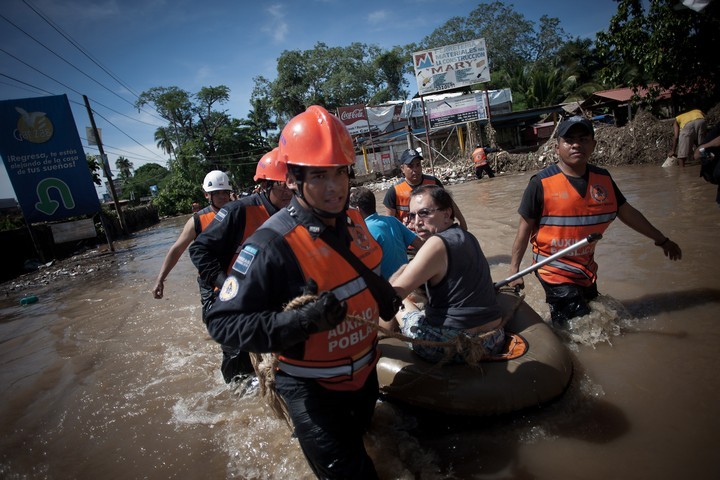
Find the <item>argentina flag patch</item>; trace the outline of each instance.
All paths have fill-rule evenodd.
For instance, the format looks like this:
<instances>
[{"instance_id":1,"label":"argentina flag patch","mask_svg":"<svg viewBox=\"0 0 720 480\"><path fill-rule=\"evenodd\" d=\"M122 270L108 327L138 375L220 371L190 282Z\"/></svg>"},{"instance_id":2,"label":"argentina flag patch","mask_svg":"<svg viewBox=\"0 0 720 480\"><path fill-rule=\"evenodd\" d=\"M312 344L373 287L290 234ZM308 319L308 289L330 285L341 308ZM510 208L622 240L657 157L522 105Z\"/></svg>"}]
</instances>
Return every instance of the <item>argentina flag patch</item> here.
<instances>
[{"instance_id":1,"label":"argentina flag patch","mask_svg":"<svg viewBox=\"0 0 720 480\"><path fill-rule=\"evenodd\" d=\"M232 269L240 274L245 275L254 260L256 255L258 252L257 248L251 245L247 245L242 249L233 265Z\"/></svg>"},{"instance_id":2,"label":"argentina flag patch","mask_svg":"<svg viewBox=\"0 0 720 480\"><path fill-rule=\"evenodd\" d=\"M216 213L216 214L214 218L216 221L221 222L222 222L228 212L223 208Z\"/></svg>"}]
</instances>

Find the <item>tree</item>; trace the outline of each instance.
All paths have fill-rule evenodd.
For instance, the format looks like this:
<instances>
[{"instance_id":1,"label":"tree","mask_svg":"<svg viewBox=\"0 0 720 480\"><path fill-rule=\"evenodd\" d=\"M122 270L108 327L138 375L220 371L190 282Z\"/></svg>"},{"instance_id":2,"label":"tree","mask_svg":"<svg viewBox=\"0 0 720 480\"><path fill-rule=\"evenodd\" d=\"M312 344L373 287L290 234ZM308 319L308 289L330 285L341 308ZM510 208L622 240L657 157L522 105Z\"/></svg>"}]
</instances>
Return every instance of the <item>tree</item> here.
<instances>
[{"instance_id":1,"label":"tree","mask_svg":"<svg viewBox=\"0 0 720 480\"><path fill-rule=\"evenodd\" d=\"M150 186L157 185L159 189L163 187L165 180L170 173L168 169L156 163L149 163L139 167L135 170L134 175L126 180L123 187L122 198L134 198L138 199L150 195Z\"/></svg>"},{"instance_id":2,"label":"tree","mask_svg":"<svg viewBox=\"0 0 720 480\"><path fill-rule=\"evenodd\" d=\"M374 65L378 73L381 83L381 87L373 96L370 100L370 104L381 104L393 100L397 100L407 98L408 92L404 87L409 85L408 81L404 78L405 64L407 63L404 51L401 47L394 47L393 49L379 53L374 60Z\"/></svg>"},{"instance_id":3,"label":"tree","mask_svg":"<svg viewBox=\"0 0 720 480\"><path fill-rule=\"evenodd\" d=\"M203 197L203 192L201 187L201 183L194 183L186 178L178 171L171 171L165 180L162 188L159 188L158 196L153 199L153 204L157 206L160 215L173 215L185 213L190 213L193 201L200 201Z\"/></svg>"},{"instance_id":4,"label":"tree","mask_svg":"<svg viewBox=\"0 0 720 480\"><path fill-rule=\"evenodd\" d=\"M491 71L504 70L519 67L537 58L536 51L543 42L539 41L532 21L527 20L523 15L513 10L512 6L507 6L498 0L488 3L481 3L466 16L453 17L422 40L413 50L417 50L442 47L446 45L468 41L479 38L485 38ZM551 17L544 16L545 24L548 29L553 25Z\"/></svg>"},{"instance_id":5,"label":"tree","mask_svg":"<svg viewBox=\"0 0 720 480\"><path fill-rule=\"evenodd\" d=\"M250 99L251 109L248 115L248 121L251 126L258 135L263 136L268 139L270 131L277 129L277 123L272 120L272 100L262 93L269 91L269 82L263 76L253 78L255 85Z\"/></svg>"},{"instance_id":6,"label":"tree","mask_svg":"<svg viewBox=\"0 0 720 480\"><path fill-rule=\"evenodd\" d=\"M175 155L169 163L173 181L168 183L177 186L184 185L171 194L161 195L164 211L181 211L185 204L190 205L197 197L196 192L208 171L216 169L227 171L236 184L246 184L251 180L257 160L264 153L270 149L268 141L260 134L261 130L248 121L235 119L220 107L229 101L230 89L222 85L213 87L203 87L194 95L177 87L155 87L142 93L135 104L139 108L151 103L169 125L156 129L155 140L160 148ZM175 207L170 204L177 201Z\"/></svg>"},{"instance_id":7,"label":"tree","mask_svg":"<svg viewBox=\"0 0 720 480\"><path fill-rule=\"evenodd\" d=\"M174 149L172 138L172 132L171 128L159 127L155 132L154 137L157 147L161 149L165 153L173 155L175 154Z\"/></svg>"},{"instance_id":8,"label":"tree","mask_svg":"<svg viewBox=\"0 0 720 480\"><path fill-rule=\"evenodd\" d=\"M298 51L284 51L278 59L276 80L271 81L263 77L255 77L251 101L255 109L254 123L261 125L283 125L292 117L303 112L309 105L318 104L332 111L337 107L361 103L365 104L405 98L407 94L403 87L408 84L402 75L405 62L401 47L386 52L377 46L358 43L353 43L346 47L331 47L319 41L312 50Z\"/></svg>"},{"instance_id":9,"label":"tree","mask_svg":"<svg viewBox=\"0 0 720 480\"><path fill-rule=\"evenodd\" d=\"M100 165L98 156L92 155L86 155L86 161L92 177L94 184L98 186L102 186L102 181L100 175L101 165Z\"/></svg>"},{"instance_id":10,"label":"tree","mask_svg":"<svg viewBox=\"0 0 720 480\"><path fill-rule=\"evenodd\" d=\"M515 105L519 108L536 108L551 105L555 105L564 101L576 87L576 76L568 75L568 71L562 68L540 63L535 63L514 69L508 73L505 80L513 92Z\"/></svg>"},{"instance_id":11,"label":"tree","mask_svg":"<svg viewBox=\"0 0 720 480\"><path fill-rule=\"evenodd\" d=\"M671 89L680 96L687 95L689 105L706 106L717 101L720 94L718 87L720 80L720 64L717 60L716 46L720 44L720 2L711 2L701 13L685 8L675 9L675 0L650 0L648 11L643 7L649 2L641 0L618 0L618 12L611 20L608 30L597 35L598 50L607 66L603 70L603 79L609 83L618 84L620 75L630 73L629 86L646 86L655 82L662 88Z\"/></svg>"},{"instance_id":12,"label":"tree","mask_svg":"<svg viewBox=\"0 0 720 480\"><path fill-rule=\"evenodd\" d=\"M123 156L119 156L116 160L115 164L120 173L119 174L120 180L121 178L124 182L132 176L131 170L133 167L133 163Z\"/></svg>"},{"instance_id":13,"label":"tree","mask_svg":"<svg viewBox=\"0 0 720 480\"><path fill-rule=\"evenodd\" d=\"M532 42L533 52L532 60L536 62L552 62L556 60L559 51L569 39L569 37L560 26L560 20L555 17L551 17L544 15L540 18L539 27Z\"/></svg>"}]
</instances>

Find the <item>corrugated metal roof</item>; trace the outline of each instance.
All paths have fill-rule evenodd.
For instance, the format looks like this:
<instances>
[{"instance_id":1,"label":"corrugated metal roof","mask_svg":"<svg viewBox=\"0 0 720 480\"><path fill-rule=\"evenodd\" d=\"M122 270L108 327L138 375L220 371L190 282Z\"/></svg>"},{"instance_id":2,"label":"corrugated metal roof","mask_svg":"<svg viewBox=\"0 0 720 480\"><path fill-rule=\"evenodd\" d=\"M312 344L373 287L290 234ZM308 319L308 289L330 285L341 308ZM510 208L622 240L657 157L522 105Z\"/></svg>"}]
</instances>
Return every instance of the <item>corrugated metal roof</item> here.
<instances>
[{"instance_id":1,"label":"corrugated metal roof","mask_svg":"<svg viewBox=\"0 0 720 480\"><path fill-rule=\"evenodd\" d=\"M635 93L632 88L620 88L594 92L592 96L597 96L621 102L629 102ZM639 86L636 93L640 98L644 98L647 94L648 90ZM664 89L658 98L670 98L670 92Z\"/></svg>"}]
</instances>

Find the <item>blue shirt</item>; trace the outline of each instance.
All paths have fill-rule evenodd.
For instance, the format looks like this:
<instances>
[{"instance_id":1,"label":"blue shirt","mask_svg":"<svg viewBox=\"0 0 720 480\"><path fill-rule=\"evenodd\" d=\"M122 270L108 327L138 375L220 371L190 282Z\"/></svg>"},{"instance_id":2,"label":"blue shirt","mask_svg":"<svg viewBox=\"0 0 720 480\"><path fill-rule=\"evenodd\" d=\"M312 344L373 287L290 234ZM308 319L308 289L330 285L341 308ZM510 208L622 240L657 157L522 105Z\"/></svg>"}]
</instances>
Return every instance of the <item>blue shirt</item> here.
<instances>
[{"instance_id":1,"label":"blue shirt","mask_svg":"<svg viewBox=\"0 0 720 480\"><path fill-rule=\"evenodd\" d=\"M407 248L416 239L416 234L411 231L396 218L390 216L380 215L375 213L368 216L364 219L370 233L380 245L382 249L381 272L382 276L387 279L403 265L408 263Z\"/></svg>"}]
</instances>

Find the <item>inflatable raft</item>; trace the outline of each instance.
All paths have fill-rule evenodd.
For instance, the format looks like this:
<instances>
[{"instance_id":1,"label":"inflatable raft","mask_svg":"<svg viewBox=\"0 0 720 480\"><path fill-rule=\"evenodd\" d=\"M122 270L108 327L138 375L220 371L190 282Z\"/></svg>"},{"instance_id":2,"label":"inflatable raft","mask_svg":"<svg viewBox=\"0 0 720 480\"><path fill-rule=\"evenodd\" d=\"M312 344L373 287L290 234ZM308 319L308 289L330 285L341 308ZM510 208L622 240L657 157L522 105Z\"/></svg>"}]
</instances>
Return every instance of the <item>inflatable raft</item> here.
<instances>
[{"instance_id":1,"label":"inflatable raft","mask_svg":"<svg viewBox=\"0 0 720 480\"><path fill-rule=\"evenodd\" d=\"M386 338L380 341L382 355L377 367L381 391L387 398L423 408L452 414L482 416L501 414L543 404L561 395L569 384L572 375L573 365L569 352L552 330L533 309L513 293L502 292L497 296L504 312L510 312L520 303L505 328L508 338L503 354L480 363L480 368L474 368L468 365L436 365L425 361L411 351L406 343L394 338Z\"/></svg>"}]
</instances>

